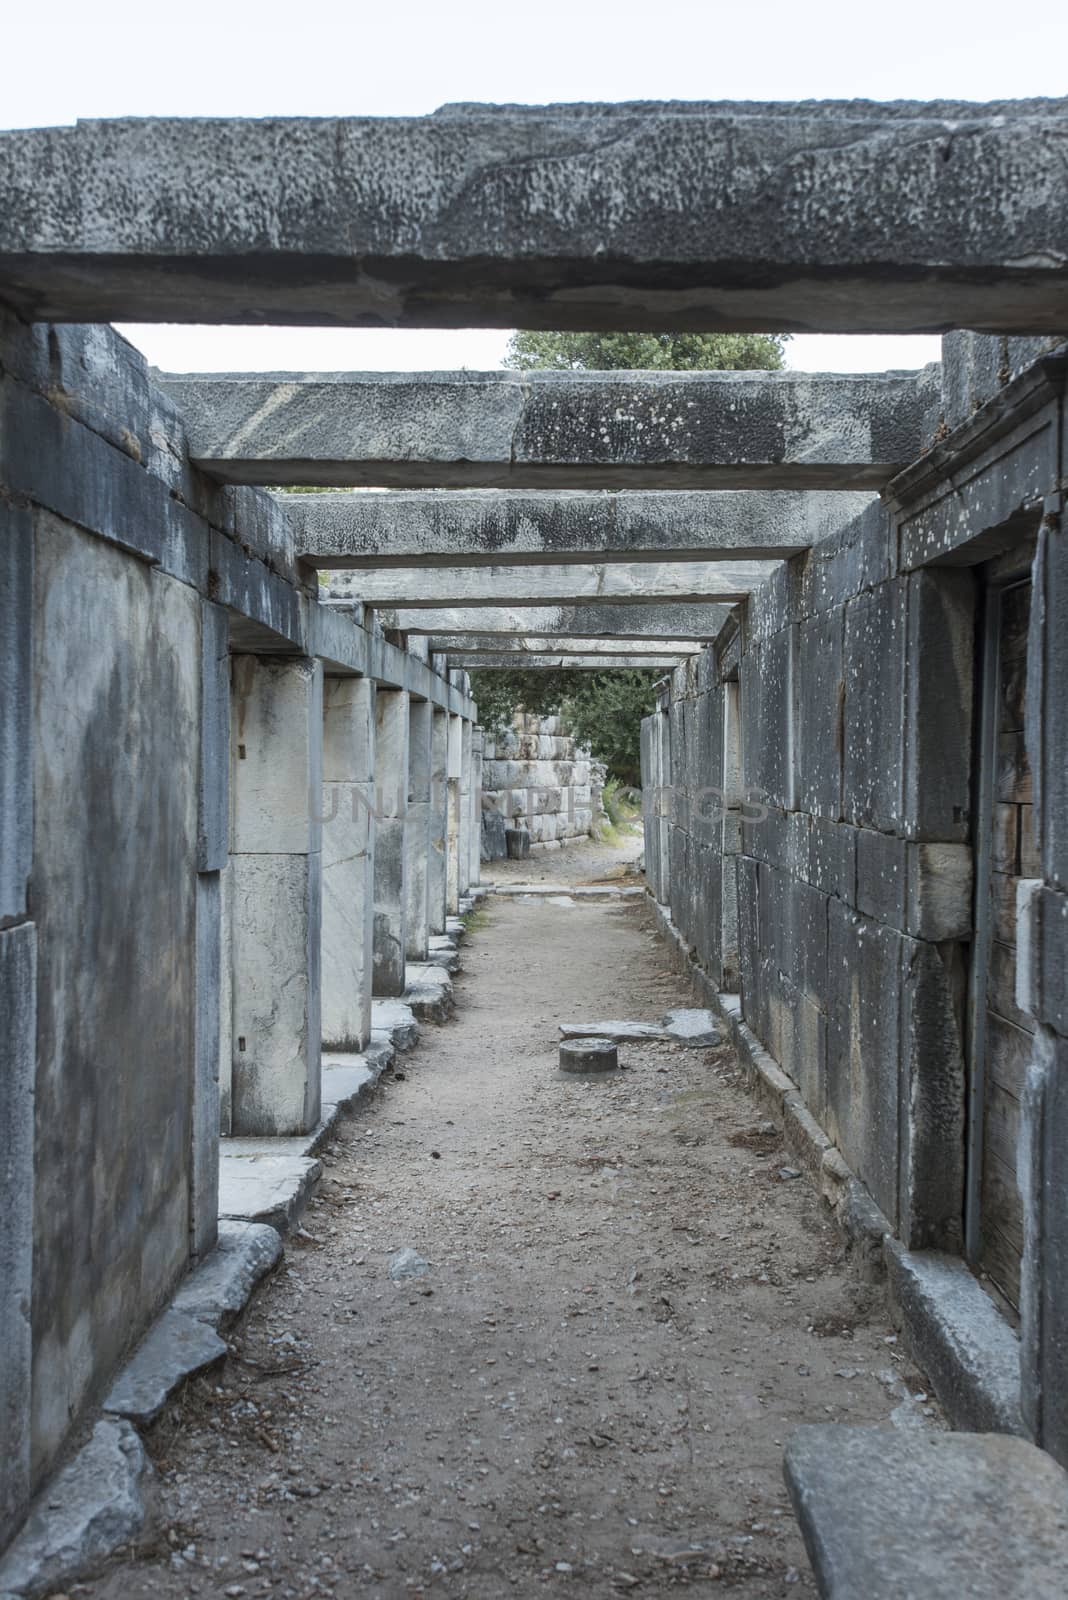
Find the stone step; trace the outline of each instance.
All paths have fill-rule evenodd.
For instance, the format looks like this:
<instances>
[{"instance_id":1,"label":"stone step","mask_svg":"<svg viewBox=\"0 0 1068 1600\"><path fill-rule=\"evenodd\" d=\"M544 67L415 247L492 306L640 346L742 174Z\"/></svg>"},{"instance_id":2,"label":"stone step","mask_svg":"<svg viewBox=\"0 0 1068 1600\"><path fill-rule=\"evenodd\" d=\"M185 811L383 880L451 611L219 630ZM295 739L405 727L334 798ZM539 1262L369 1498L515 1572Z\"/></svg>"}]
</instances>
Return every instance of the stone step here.
<instances>
[{"instance_id":1,"label":"stone step","mask_svg":"<svg viewBox=\"0 0 1068 1600\"><path fill-rule=\"evenodd\" d=\"M883 1426L816 1425L797 1429L786 1445L784 1473L821 1595L827 1600L1025 1600L1063 1600L1068 1588L1068 1473L1036 1445L1010 1435L901 1430Z\"/></svg>"}]
</instances>

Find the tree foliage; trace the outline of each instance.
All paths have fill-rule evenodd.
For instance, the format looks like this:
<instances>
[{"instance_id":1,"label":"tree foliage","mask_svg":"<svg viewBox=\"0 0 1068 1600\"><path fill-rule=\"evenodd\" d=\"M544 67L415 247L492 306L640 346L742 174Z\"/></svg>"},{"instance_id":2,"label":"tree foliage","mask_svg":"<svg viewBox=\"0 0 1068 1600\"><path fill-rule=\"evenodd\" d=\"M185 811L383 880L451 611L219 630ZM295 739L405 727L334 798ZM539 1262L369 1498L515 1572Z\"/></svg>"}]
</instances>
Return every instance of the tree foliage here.
<instances>
[{"instance_id":1,"label":"tree foliage","mask_svg":"<svg viewBox=\"0 0 1068 1600\"><path fill-rule=\"evenodd\" d=\"M783 367L785 336L744 333L574 333L519 331L511 337L503 365L524 370L543 369L566 370L779 370Z\"/></svg>"},{"instance_id":2,"label":"tree foliage","mask_svg":"<svg viewBox=\"0 0 1068 1600\"><path fill-rule=\"evenodd\" d=\"M497 736L510 726L517 708L543 717L561 712L571 733L608 767L609 774L630 785L640 785L640 722L654 707L652 685L664 676L662 669L613 669L602 672L527 669L522 671L488 670L471 672L472 694L478 704L480 723Z\"/></svg>"}]
</instances>

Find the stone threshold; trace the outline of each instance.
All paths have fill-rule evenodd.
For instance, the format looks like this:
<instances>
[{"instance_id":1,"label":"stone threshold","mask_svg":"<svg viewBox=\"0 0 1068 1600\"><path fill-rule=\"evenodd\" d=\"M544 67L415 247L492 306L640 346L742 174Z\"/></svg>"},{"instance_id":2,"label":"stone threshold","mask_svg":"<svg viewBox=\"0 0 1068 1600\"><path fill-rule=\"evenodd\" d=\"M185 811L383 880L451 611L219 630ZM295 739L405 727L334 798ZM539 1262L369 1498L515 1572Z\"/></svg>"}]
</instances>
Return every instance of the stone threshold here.
<instances>
[{"instance_id":1,"label":"stone threshold","mask_svg":"<svg viewBox=\"0 0 1068 1600\"><path fill-rule=\"evenodd\" d=\"M893 1321L902 1333L910 1355L927 1377L953 1428L1027 1436L1021 1415L1019 1345L1015 1333L962 1259L932 1251L910 1251L895 1237L892 1226L803 1101L797 1086L742 1020L740 996L716 991L707 974L692 958L667 908L650 897L659 930L669 945L678 970L690 978L702 1000L726 1022L750 1092L767 1115L782 1126L784 1142L829 1207L849 1247L851 1258L863 1279L884 1285Z\"/></svg>"}]
</instances>

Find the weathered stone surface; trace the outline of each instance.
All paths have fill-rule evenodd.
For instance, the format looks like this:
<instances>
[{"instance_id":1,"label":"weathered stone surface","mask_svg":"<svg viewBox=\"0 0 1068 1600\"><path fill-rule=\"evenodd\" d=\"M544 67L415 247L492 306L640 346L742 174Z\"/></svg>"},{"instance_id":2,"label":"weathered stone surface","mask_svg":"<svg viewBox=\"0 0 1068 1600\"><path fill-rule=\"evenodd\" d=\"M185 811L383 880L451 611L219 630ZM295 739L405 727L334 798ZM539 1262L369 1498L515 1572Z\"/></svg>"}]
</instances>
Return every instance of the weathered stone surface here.
<instances>
[{"instance_id":1,"label":"weathered stone surface","mask_svg":"<svg viewBox=\"0 0 1068 1600\"><path fill-rule=\"evenodd\" d=\"M448 1020L455 1010L455 1000L451 981L445 968L430 962L406 962L404 1002L417 1020L443 1022Z\"/></svg>"},{"instance_id":2,"label":"weathered stone surface","mask_svg":"<svg viewBox=\"0 0 1068 1600\"><path fill-rule=\"evenodd\" d=\"M201 610L201 706L198 823L198 871L217 872L226 867L229 847L230 805L230 688L229 617L224 607L206 601Z\"/></svg>"},{"instance_id":3,"label":"weathered stone surface","mask_svg":"<svg viewBox=\"0 0 1068 1600\"><path fill-rule=\"evenodd\" d=\"M0 918L22 917L26 910L26 884L32 862L33 800L31 740L32 722L33 530L31 513L0 500L0 702L5 708L0 727Z\"/></svg>"},{"instance_id":4,"label":"weathered stone surface","mask_svg":"<svg viewBox=\"0 0 1068 1600\"><path fill-rule=\"evenodd\" d=\"M697 640L705 644L716 638L730 613L728 606L627 605L495 608L443 609L401 609L386 613L409 639L424 633L432 636L435 650L447 651L463 647L455 641L465 639L520 639L551 634L562 639L647 640ZM537 578L542 569L529 575Z\"/></svg>"},{"instance_id":5,"label":"weathered stone surface","mask_svg":"<svg viewBox=\"0 0 1068 1600\"><path fill-rule=\"evenodd\" d=\"M270 1153L270 1142L262 1142L259 1153L229 1154L223 1140L220 1163L219 1203L221 1220L239 1220L267 1223L280 1233L285 1234L300 1216L321 1174L321 1163L312 1157Z\"/></svg>"},{"instance_id":6,"label":"weathered stone surface","mask_svg":"<svg viewBox=\"0 0 1068 1600\"><path fill-rule=\"evenodd\" d=\"M140 1426L146 1426L158 1417L169 1399L188 1378L223 1359L228 1347L207 1323L172 1307L162 1314L118 1376L104 1402L104 1412L123 1417Z\"/></svg>"},{"instance_id":7,"label":"weathered stone surface","mask_svg":"<svg viewBox=\"0 0 1068 1600\"><path fill-rule=\"evenodd\" d=\"M592 634L603 632L602 623L628 628L633 624L622 612L628 607L651 619L679 618L663 630L676 636L699 637L728 616L728 607L764 582L776 566L774 561L707 560L690 562L666 558L662 560L603 560L596 564L543 562L511 565L464 565L460 556L455 565L426 568L414 565L328 570L324 595L331 605L361 603L393 610L399 628L439 631L424 614L447 615L445 608L478 609L482 615L499 613L504 606L521 609L520 623L550 632L552 624L531 624L531 614L550 614L549 607L600 621L582 630Z\"/></svg>"},{"instance_id":8,"label":"weathered stone surface","mask_svg":"<svg viewBox=\"0 0 1068 1600\"><path fill-rule=\"evenodd\" d=\"M702 640L655 636L649 639L632 636L608 638L573 635L566 630L547 636L537 634L534 630L515 636L479 632L477 628L470 634L435 638L435 648L447 652L451 661L460 661L478 667L477 657L549 655L655 657L669 654L677 656L696 653L702 648ZM516 667L521 670L523 663L517 660Z\"/></svg>"},{"instance_id":9,"label":"weathered stone surface","mask_svg":"<svg viewBox=\"0 0 1068 1600\"><path fill-rule=\"evenodd\" d=\"M902 1600L902 1596L967 1596L971 1600L1060 1600L1068 1556L1068 1474L1044 1453L1025 1441L993 1434L959 1434L874 1427L821 1425L798 1428L787 1443L783 1470L821 1593L828 1600Z\"/></svg>"},{"instance_id":10,"label":"weathered stone surface","mask_svg":"<svg viewBox=\"0 0 1068 1600\"><path fill-rule=\"evenodd\" d=\"M976 581L970 571L942 568L914 572L908 577L906 727L905 731L903 821L909 836L921 840L966 842L971 834L972 733L974 696L975 626L978 602Z\"/></svg>"},{"instance_id":11,"label":"weathered stone surface","mask_svg":"<svg viewBox=\"0 0 1068 1600\"><path fill-rule=\"evenodd\" d=\"M93 1384L112 1371L171 1290L187 1264L190 1241L189 1188L197 1014L196 883L201 601L194 590L105 542L38 511L35 516L35 715L49 736L35 738L33 910L37 933L33 1334L34 1342L34 1471L55 1459ZM100 1250L101 1218L107 1218L107 1249Z\"/></svg>"},{"instance_id":12,"label":"weathered stone surface","mask_svg":"<svg viewBox=\"0 0 1068 1600\"><path fill-rule=\"evenodd\" d=\"M653 561L780 560L812 546L860 514L872 499L867 493L842 491L781 491L513 492L443 490L369 495L309 494L288 497L284 502L299 553L322 568L409 567L414 564L454 567L545 562L552 564Z\"/></svg>"},{"instance_id":13,"label":"weathered stone surface","mask_svg":"<svg viewBox=\"0 0 1068 1600\"><path fill-rule=\"evenodd\" d=\"M27 321L173 320L568 328L779 328L903 332L961 326L1000 332L1060 331L1064 320L1063 101L990 103L634 104L531 107L454 105L426 118L124 120L4 133L0 146L0 286ZM991 173L1006 175L989 207L974 204L989 189Z\"/></svg>"},{"instance_id":14,"label":"weathered stone surface","mask_svg":"<svg viewBox=\"0 0 1068 1600\"><path fill-rule=\"evenodd\" d=\"M560 1070L567 1073L601 1073L616 1070L618 1066L618 1052L614 1043L609 1039L602 1037L581 1037L566 1040L560 1044L558 1057Z\"/></svg>"},{"instance_id":15,"label":"weathered stone surface","mask_svg":"<svg viewBox=\"0 0 1068 1600\"><path fill-rule=\"evenodd\" d=\"M240 483L394 487L693 488L877 488L921 453L924 423L938 392L937 368L921 373L813 375L791 371L513 372L163 375L159 382L184 416L192 460L214 477Z\"/></svg>"},{"instance_id":16,"label":"weathered stone surface","mask_svg":"<svg viewBox=\"0 0 1068 1600\"><path fill-rule=\"evenodd\" d=\"M420 1037L420 1029L410 1006L402 998L376 998L372 1005L372 1045L377 1038L388 1040L396 1051L403 1053L414 1047Z\"/></svg>"},{"instance_id":17,"label":"weathered stone surface","mask_svg":"<svg viewBox=\"0 0 1068 1600\"><path fill-rule=\"evenodd\" d=\"M656 653L638 654L629 651L626 644L622 642L617 653L579 654L569 655L558 650L551 654L527 654L522 657L524 670L577 670L599 672L614 669L656 669L663 672L670 671L678 665L680 658L678 654L669 655ZM450 663L474 670L516 670L516 654L487 653L483 654L449 654Z\"/></svg>"},{"instance_id":18,"label":"weathered stone surface","mask_svg":"<svg viewBox=\"0 0 1068 1600\"><path fill-rule=\"evenodd\" d=\"M442 968L451 976L462 968L462 958L453 940L446 935L439 935L430 937L428 943L429 959L432 964Z\"/></svg>"},{"instance_id":19,"label":"weathered stone surface","mask_svg":"<svg viewBox=\"0 0 1068 1600\"><path fill-rule=\"evenodd\" d=\"M0 1036L4 1041L4 1067L0 1077L0 1215L4 1218L0 1238L0 1424L5 1442L0 1457L0 1545L14 1527L28 1500L30 1485L32 1350L30 1312L32 1291L34 1219L34 1092L36 1069L36 930L31 923L0 931Z\"/></svg>"},{"instance_id":20,"label":"weathered stone surface","mask_svg":"<svg viewBox=\"0 0 1068 1600\"><path fill-rule=\"evenodd\" d=\"M275 1229L266 1224L229 1220L220 1223L216 1247L190 1274L179 1288L171 1304L174 1311L218 1329L226 1326L247 1304L256 1285L276 1266L282 1255L281 1238Z\"/></svg>"},{"instance_id":21,"label":"weathered stone surface","mask_svg":"<svg viewBox=\"0 0 1068 1600\"><path fill-rule=\"evenodd\" d=\"M406 941L406 857L405 836L409 789L409 695L404 691L385 690L380 687L375 698L375 784L376 800L373 881L374 907L373 930L373 994L377 997L399 997L403 991Z\"/></svg>"},{"instance_id":22,"label":"weathered stone surface","mask_svg":"<svg viewBox=\"0 0 1068 1600\"><path fill-rule=\"evenodd\" d=\"M154 1471L134 1428L127 1421L105 1420L95 1425L91 1438L40 1495L23 1528L0 1562L0 1594L38 1600L95 1575L111 1554L121 1546L137 1545L149 1530L154 1484Z\"/></svg>"},{"instance_id":23,"label":"weathered stone surface","mask_svg":"<svg viewBox=\"0 0 1068 1600\"><path fill-rule=\"evenodd\" d=\"M846 820L865 827L894 832L901 815L904 701L905 583L897 579L851 601L846 608L843 660L845 687L843 727L843 812Z\"/></svg>"},{"instance_id":24,"label":"weathered stone surface","mask_svg":"<svg viewBox=\"0 0 1068 1600\"><path fill-rule=\"evenodd\" d=\"M323 694L322 920L321 935L321 1025L324 1045L334 1050L360 1051L368 1041L370 1031L372 938L373 934L373 866L375 843L374 744L375 684L367 679L324 679Z\"/></svg>"},{"instance_id":25,"label":"weathered stone surface","mask_svg":"<svg viewBox=\"0 0 1068 1600\"><path fill-rule=\"evenodd\" d=\"M1064 1181L1064 1153L1068 1145L1068 1041L1047 1027L1039 1027L1026 1073L1021 1109L1021 1144L1018 1169L1024 1208L1024 1247L1021 1280L1022 1403L1027 1424L1037 1441L1064 1465L1068 1465L1068 1390L1064 1382L1068 1353L1068 1194Z\"/></svg>"},{"instance_id":26,"label":"weathered stone surface","mask_svg":"<svg viewBox=\"0 0 1068 1600\"><path fill-rule=\"evenodd\" d=\"M1020 1406L1020 1368L1018 1339L961 1258L933 1252L909 1252L895 1240L886 1241L886 1257L893 1302L903 1324L908 1344L922 1370L928 1375L953 1427L1018 1434L1024 1432Z\"/></svg>"}]
</instances>

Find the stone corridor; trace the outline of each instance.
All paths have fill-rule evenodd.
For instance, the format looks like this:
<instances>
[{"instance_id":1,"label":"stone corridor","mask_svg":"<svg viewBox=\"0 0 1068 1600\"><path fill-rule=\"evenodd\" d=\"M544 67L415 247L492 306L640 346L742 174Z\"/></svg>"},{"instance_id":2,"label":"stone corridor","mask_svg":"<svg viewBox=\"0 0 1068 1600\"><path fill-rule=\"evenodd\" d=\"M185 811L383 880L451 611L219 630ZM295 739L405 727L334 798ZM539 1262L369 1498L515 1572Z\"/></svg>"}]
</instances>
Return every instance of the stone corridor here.
<instances>
[{"instance_id":1,"label":"stone corridor","mask_svg":"<svg viewBox=\"0 0 1068 1600\"><path fill-rule=\"evenodd\" d=\"M765 1116L742 1088L732 1050L650 1044L621 1047L624 1070L610 1081L569 1081L555 1069L558 1023L586 1014L654 1016L689 1000L643 903L545 904L491 897L464 945L454 1021L431 1028L326 1149L324 1178L278 1273L261 1287L222 1367L194 1383L151 1441L165 1506L162 1548L85 1587L93 1600L202 1596L443 1595L494 1600L503 1593L666 1594L687 1586L762 1600L814 1592L781 1475L782 1443L800 1422L885 1420L907 1428L933 1427L936 1413L892 1332L881 1296L847 1270L838 1234ZM581 882L617 871L620 852L578 845L539 859L543 877ZM410 1246L431 1264L426 1276L391 1283L389 1261Z\"/></svg>"}]
</instances>

